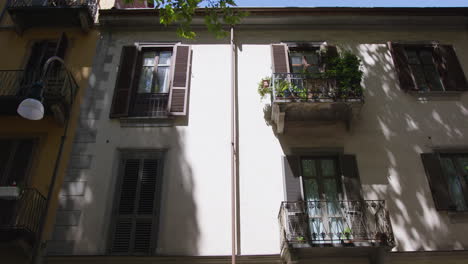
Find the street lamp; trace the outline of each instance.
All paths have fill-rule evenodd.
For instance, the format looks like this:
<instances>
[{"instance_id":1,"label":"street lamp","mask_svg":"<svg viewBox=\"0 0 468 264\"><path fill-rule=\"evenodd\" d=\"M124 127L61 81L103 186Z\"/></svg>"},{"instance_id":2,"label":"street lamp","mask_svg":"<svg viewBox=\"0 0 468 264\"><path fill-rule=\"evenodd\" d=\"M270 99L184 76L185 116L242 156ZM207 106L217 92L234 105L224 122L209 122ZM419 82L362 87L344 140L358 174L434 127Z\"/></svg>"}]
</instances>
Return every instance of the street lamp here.
<instances>
[{"instance_id":1,"label":"street lamp","mask_svg":"<svg viewBox=\"0 0 468 264\"><path fill-rule=\"evenodd\" d=\"M44 107L42 103L43 99L44 82L51 63L56 61L62 64L67 71L65 64L62 58L56 56L51 57L45 62L40 80L32 85L30 95L29 93L28 98L24 99L19 105L17 109L17 113L24 118L30 120L41 120L44 115ZM72 90L71 92L71 105L73 99Z\"/></svg>"},{"instance_id":2,"label":"street lamp","mask_svg":"<svg viewBox=\"0 0 468 264\"><path fill-rule=\"evenodd\" d=\"M67 74L69 74L64 61L58 56L51 57L45 62L40 80L32 85L28 98L24 99L19 105L17 109L17 113L24 118L30 120L41 120L44 115L43 94L46 81L46 76L50 66L54 62L59 62L64 68ZM51 200L55 186L58 174L58 170L62 155L64 145L66 138L71 110L73 103L74 92L72 86L67 86L71 89L70 94L70 109L67 116L65 116L65 121L63 133L61 137L61 141L56 159L52 176L47 195L45 208L40 217L39 222L39 228L35 245L33 250L32 263L36 263L40 260L41 254L41 245L44 235L44 230L47 214L51 205Z\"/></svg>"}]
</instances>

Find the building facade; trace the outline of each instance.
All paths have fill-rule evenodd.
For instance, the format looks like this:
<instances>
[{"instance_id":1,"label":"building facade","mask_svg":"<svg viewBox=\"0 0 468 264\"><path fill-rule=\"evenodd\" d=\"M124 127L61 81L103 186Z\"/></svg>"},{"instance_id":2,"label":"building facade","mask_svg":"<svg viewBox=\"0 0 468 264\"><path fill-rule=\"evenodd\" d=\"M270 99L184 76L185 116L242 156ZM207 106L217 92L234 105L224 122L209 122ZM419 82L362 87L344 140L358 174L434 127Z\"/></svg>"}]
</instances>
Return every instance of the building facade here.
<instances>
[{"instance_id":1,"label":"building facade","mask_svg":"<svg viewBox=\"0 0 468 264\"><path fill-rule=\"evenodd\" d=\"M358 263L466 262L468 239L464 234L468 229L466 187L468 164L468 104L466 76L468 65L468 40L466 8L408 9L355 9L351 8L249 9L250 15L231 31L232 39L216 39L201 29L197 40L178 39L173 28L159 27L157 15L151 8L128 8L117 3L114 9L100 9L100 35L87 88L82 102L69 164L60 192L53 234L47 244L47 263L82 263L89 260L98 263L229 263L233 245L239 262L264 263L341 263L345 260ZM362 78L348 75L349 70L361 74L353 67L354 55L361 61ZM350 59L338 64L336 55ZM258 93L258 89L268 91L263 99Z\"/></svg>"},{"instance_id":2,"label":"building facade","mask_svg":"<svg viewBox=\"0 0 468 264\"><path fill-rule=\"evenodd\" d=\"M87 85L96 46L99 35L93 26L97 18L98 1L48 1L44 0L22 1L11 0L0 2L0 42L2 46L0 68L0 119L2 124L0 128L0 191L2 212L0 218L1 256L4 263L29 263L31 259L40 255L54 223L58 192L62 184L63 175L67 164L78 119L80 99ZM44 107L44 119L33 121L21 117L16 113L21 101L26 98L41 99ZM59 58L48 63L48 59L55 56ZM42 81L42 91L37 85ZM105 1L101 1L101 6L105 6Z\"/></svg>"}]
</instances>

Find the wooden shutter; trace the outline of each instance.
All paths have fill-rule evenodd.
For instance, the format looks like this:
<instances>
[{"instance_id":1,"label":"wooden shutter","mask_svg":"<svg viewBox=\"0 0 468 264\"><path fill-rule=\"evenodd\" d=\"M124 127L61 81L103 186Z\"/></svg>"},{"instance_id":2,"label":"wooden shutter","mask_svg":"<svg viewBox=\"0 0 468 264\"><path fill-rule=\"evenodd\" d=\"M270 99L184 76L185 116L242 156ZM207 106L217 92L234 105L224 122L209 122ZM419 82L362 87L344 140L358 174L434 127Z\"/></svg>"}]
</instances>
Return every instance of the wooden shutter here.
<instances>
[{"instance_id":1,"label":"wooden shutter","mask_svg":"<svg viewBox=\"0 0 468 264\"><path fill-rule=\"evenodd\" d=\"M399 80L400 84L400 88L405 91L416 90L415 81L414 81L410 66L405 52L404 45L390 42L388 44L393 60L394 64Z\"/></svg>"},{"instance_id":2,"label":"wooden shutter","mask_svg":"<svg viewBox=\"0 0 468 264\"><path fill-rule=\"evenodd\" d=\"M289 62L287 45L285 44L273 44L271 45L272 55L272 59L273 73L289 73L290 71L289 66Z\"/></svg>"},{"instance_id":3,"label":"wooden shutter","mask_svg":"<svg viewBox=\"0 0 468 264\"><path fill-rule=\"evenodd\" d=\"M132 89L133 79L135 70L137 54L138 54L136 46L124 46L122 49L119 69L116 82L110 114L110 118L123 117L128 116L130 100Z\"/></svg>"},{"instance_id":4,"label":"wooden shutter","mask_svg":"<svg viewBox=\"0 0 468 264\"><path fill-rule=\"evenodd\" d=\"M169 97L168 109L170 114L183 116L187 114L187 109L189 92L190 72L191 53L191 49L189 45L175 45L174 50L173 68L171 87Z\"/></svg>"},{"instance_id":5,"label":"wooden shutter","mask_svg":"<svg viewBox=\"0 0 468 264\"><path fill-rule=\"evenodd\" d=\"M340 160L342 173L342 177L343 191L344 189L346 199L352 201L361 200L363 199L361 191L361 184L358 169L356 157L357 156L345 154L340 156Z\"/></svg>"},{"instance_id":6,"label":"wooden shutter","mask_svg":"<svg viewBox=\"0 0 468 264\"><path fill-rule=\"evenodd\" d=\"M432 194L433 199L437 210L449 210L454 207L448 191L449 190L447 182L444 176L440 161L437 154L433 153L422 153L421 157L426 174Z\"/></svg>"},{"instance_id":7,"label":"wooden shutter","mask_svg":"<svg viewBox=\"0 0 468 264\"><path fill-rule=\"evenodd\" d=\"M468 90L468 86L466 78L464 72L460 63L457 57L452 45L438 45L435 49L436 58L438 69L442 79L444 86L447 91L463 91Z\"/></svg>"},{"instance_id":8,"label":"wooden shutter","mask_svg":"<svg viewBox=\"0 0 468 264\"><path fill-rule=\"evenodd\" d=\"M284 186L285 201L297 201L302 199L301 178L294 174L293 169L298 170L300 165L299 163L299 159L291 158L293 159L288 159L288 157L282 157L283 166L283 170ZM297 175L299 173L296 171Z\"/></svg>"},{"instance_id":9,"label":"wooden shutter","mask_svg":"<svg viewBox=\"0 0 468 264\"><path fill-rule=\"evenodd\" d=\"M158 212L158 199L157 194L160 190L158 187L158 177L159 163L158 159L148 158L132 158L123 160L123 170L119 196L115 214L115 226L113 232L113 236L111 249L111 253L116 254L138 254L147 255L151 254L155 246L157 221L155 216Z\"/></svg>"}]
</instances>

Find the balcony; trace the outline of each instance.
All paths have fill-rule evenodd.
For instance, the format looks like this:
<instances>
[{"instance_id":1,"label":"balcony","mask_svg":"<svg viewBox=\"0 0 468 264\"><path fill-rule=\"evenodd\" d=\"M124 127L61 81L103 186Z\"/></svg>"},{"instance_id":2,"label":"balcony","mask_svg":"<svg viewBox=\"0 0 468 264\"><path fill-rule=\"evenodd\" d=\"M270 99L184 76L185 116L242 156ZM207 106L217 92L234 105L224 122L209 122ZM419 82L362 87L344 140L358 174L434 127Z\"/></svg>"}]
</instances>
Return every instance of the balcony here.
<instances>
[{"instance_id":1,"label":"balcony","mask_svg":"<svg viewBox=\"0 0 468 264\"><path fill-rule=\"evenodd\" d=\"M276 126L276 132L280 134L284 133L285 127L295 127L314 126L320 124L333 124L337 122L344 122L349 130L351 120L358 114L364 102L362 93L340 88L337 84L336 80L313 76L309 74L293 73L274 73L271 80L272 92L272 109L271 118Z\"/></svg>"},{"instance_id":2,"label":"balcony","mask_svg":"<svg viewBox=\"0 0 468 264\"><path fill-rule=\"evenodd\" d=\"M281 251L282 257L288 262L296 260L330 255L341 256L371 256L381 249L389 250L394 244L393 234L388 214L383 200L365 200L361 201L310 201L282 202L278 218L280 227Z\"/></svg>"},{"instance_id":3,"label":"balcony","mask_svg":"<svg viewBox=\"0 0 468 264\"><path fill-rule=\"evenodd\" d=\"M2 208L2 212L0 215L0 243L10 243L14 241L24 249L29 250L33 247L37 239L39 228L40 219L44 210L45 210L46 200L42 194L37 189L27 188L21 191L17 200L10 200L0 199L0 207Z\"/></svg>"},{"instance_id":4,"label":"balcony","mask_svg":"<svg viewBox=\"0 0 468 264\"><path fill-rule=\"evenodd\" d=\"M92 27L97 11L98 5L98 0L10 0L7 9L13 21L19 32L21 32L32 27L52 27L56 26L65 27L81 27L86 33Z\"/></svg>"},{"instance_id":5,"label":"balcony","mask_svg":"<svg viewBox=\"0 0 468 264\"><path fill-rule=\"evenodd\" d=\"M72 75L65 69L59 67L50 69L45 77L43 94L45 110L46 115L53 114L60 123L62 123L67 110L71 104L71 98L75 96L78 86ZM31 93L32 85L40 79L39 74L35 72L27 72L23 70L0 70L0 115L16 115L16 111L19 103Z\"/></svg>"}]
</instances>

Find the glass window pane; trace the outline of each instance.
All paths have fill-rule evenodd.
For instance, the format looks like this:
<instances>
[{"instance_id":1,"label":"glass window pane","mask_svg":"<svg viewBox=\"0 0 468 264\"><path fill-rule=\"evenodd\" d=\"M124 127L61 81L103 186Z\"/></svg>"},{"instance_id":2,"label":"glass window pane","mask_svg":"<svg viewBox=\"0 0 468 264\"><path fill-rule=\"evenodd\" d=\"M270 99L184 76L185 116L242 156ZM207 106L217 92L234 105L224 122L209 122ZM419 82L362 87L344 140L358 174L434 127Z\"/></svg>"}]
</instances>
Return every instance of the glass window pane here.
<instances>
[{"instance_id":1,"label":"glass window pane","mask_svg":"<svg viewBox=\"0 0 468 264\"><path fill-rule=\"evenodd\" d=\"M439 77L439 72L438 72L433 64L429 64L431 65L424 65L424 71L425 75L431 86L431 90L434 91L443 91L443 87L440 76Z\"/></svg>"},{"instance_id":2,"label":"glass window pane","mask_svg":"<svg viewBox=\"0 0 468 264\"><path fill-rule=\"evenodd\" d=\"M305 200L308 201L315 201L319 200L319 197L318 184L316 179L311 179L313 178L305 179L304 177L303 182Z\"/></svg>"},{"instance_id":3,"label":"glass window pane","mask_svg":"<svg viewBox=\"0 0 468 264\"><path fill-rule=\"evenodd\" d=\"M143 67L141 72L140 81L139 79L138 93L151 93L153 89L152 85L153 77L153 67Z\"/></svg>"},{"instance_id":4,"label":"glass window pane","mask_svg":"<svg viewBox=\"0 0 468 264\"><path fill-rule=\"evenodd\" d=\"M432 51L430 50L424 49L420 51L420 57L421 59L423 64L430 65L434 65L432 54Z\"/></svg>"},{"instance_id":5,"label":"glass window pane","mask_svg":"<svg viewBox=\"0 0 468 264\"><path fill-rule=\"evenodd\" d=\"M336 179L333 178L323 179L324 189L325 200L338 200L338 191L337 186Z\"/></svg>"},{"instance_id":6,"label":"glass window pane","mask_svg":"<svg viewBox=\"0 0 468 264\"><path fill-rule=\"evenodd\" d=\"M461 182L451 158L447 157L441 157L441 164L444 172L447 177L449 189L449 192L453 202L454 202L457 209L461 211L468 209L464 196Z\"/></svg>"},{"instance_id":7,"label":"glass window pane","mask_svg":"<svg viewBox=\"0 0 468 264\"><path fill-rule=\"evenodd\" d=\"M426 82L425 76L422 67L419 65L412 65L411 67L413 74L413 75L416 80L417 85L420 91L425 91L429 90L429 88Z\"/></svg>"},{"instance_id":8,"label":"glass window pane","mask_svg":"<svg viewBox=\"0 0 468 264\"><path fill-rule=\"evenodd\" d=\"M169 91L169 66L159 66L158 69L156 77L157 79L157 87L155 90L155 92L162 93L168 93Z\"/></svg>"},{"instance_id":9,"label":"glass window pane","mask_svg":"<svg viewBox=\"0 0 468 264\"><path fill-rule=\"evenodd\" d=\"M420 63L419 59L415 50L406 50L406 52L408 59L409 64L420 64Z\"/></svg>"},{"instance_id":10,"label":"glass window pane","mask_svg":"<svg viewBox=\"0 0 468 264\"><path fill-rule=\"evenodd\" d=\"M332 240L339 240L344 237L343 233L344 233L343 219L341 218L330 218L329 233L330 233L329 236Z\"/></svg>"},{"instance_id":11,"label":"glass window pane","mask_svg":"<svg viewBox=\"0 0 468 264\"><path fill-rule=\"evenodd\" d=\"M290 55L291 59L291 63L295 65L302 65L302 54L300 53L291 53Z\"/></svg>"},{"instance_id":12,"label":"glass window pane","mask_svg":"<svg viewBox=\"0 0 468 264\"><path fill-rule=\"evenodd\" d=\"M322 174L325 178L326 177L336 176L335 165L335 161L332 159L324 160L326 159L320 161L321 164Z\"/></svg>"},{"instance_id":13,"label":"glass window pane","mask_svg":"<svg viewBox=\"0 0 468 264\"><path fill-rule=\"evenodd\" d=\"M171 60L172 52L170 51L161 51L160 53L158 65L169 65L171 64Z\"/></svg>"},{"instance_id":14,"label":"glass window pane","mask_svg":"<svg viewBox=\"0 0 468 264\"><path fill-rule=\"evenodd\" d=\"M143 66L154 66L156 54L156 52L145 52L143 55Z\"/></svg>"},{"instance_id":15,"label":"glass window pane","mask_svg":"<svg viewBox=\"0 0 468 264\"><path fill-rule=\"evenodd\" d=\"M320 218L310 218L309 221L309 228L311 232L313 242L316 243L320 243L324 239L323 235L325 235L326 237L325 230L322 219Z\"/></svg>"},{"instance_id":16,"label":"glass window pane","mask_svg":"<svg viewBox=\"0 0 468 264\"><path fill-rule=\"evenodd\" d=\"M316 177L316 173L315 160L309 159L304 159L301 161L302 167L302 176L307 177Z\"/></svg>"}]
</instances>

